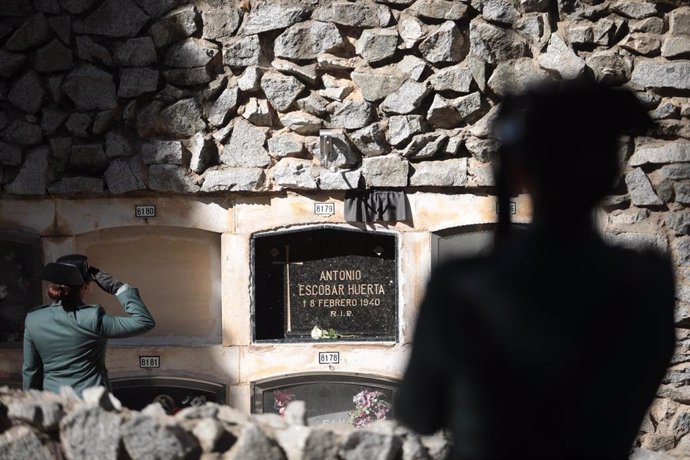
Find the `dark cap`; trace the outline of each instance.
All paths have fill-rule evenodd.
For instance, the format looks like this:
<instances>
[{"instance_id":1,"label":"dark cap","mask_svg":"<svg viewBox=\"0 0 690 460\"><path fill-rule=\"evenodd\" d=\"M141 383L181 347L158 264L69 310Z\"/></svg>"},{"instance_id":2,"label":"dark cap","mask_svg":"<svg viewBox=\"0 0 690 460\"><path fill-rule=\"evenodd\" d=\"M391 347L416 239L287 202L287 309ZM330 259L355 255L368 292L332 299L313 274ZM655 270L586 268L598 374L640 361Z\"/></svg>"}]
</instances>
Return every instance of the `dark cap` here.
<instances>
[{"instance_id":1,"label":"dark cap","mask_svg":"<svg viewBox=\"0 0 690 460\"><path fill-rule=\"evenodd\" d=\"M57 284L71 286L81 286L92 280L87 257L79 254L71 254L57 258L56 262L47 264L39 274L40 278Z\"/></svg>"}]
</instances>

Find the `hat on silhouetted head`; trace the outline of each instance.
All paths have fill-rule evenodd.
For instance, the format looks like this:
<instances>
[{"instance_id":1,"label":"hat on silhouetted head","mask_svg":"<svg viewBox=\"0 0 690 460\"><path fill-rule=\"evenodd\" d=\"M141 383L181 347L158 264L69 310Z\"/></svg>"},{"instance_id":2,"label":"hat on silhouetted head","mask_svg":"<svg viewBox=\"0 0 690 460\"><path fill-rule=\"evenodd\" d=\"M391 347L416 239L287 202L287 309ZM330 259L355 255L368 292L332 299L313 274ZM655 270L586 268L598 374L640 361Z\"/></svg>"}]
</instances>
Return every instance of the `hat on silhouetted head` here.
<instances>
[{"instance_id":1,"label":"hat on silhouetted head","mask_svg":"<svg viewBox=\"0 0 690 460\"><path fill-rule=\"evenodd\" d=\"M40 278L57 284L69 286L81 286L93 280L92 276L89 270L88 260L86 256L78 254L71 254L57 258L56 262L47 264L39 274Z\"/></svg>"}]
</instances>

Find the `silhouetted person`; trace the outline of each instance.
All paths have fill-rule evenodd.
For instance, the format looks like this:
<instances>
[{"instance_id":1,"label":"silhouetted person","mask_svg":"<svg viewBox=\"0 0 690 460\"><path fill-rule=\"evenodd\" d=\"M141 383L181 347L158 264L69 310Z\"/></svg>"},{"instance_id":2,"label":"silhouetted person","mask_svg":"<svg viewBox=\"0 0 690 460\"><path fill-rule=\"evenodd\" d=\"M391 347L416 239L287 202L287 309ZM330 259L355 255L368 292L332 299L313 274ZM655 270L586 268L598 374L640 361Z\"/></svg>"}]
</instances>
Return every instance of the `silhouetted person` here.
<instances>
[{"instance_id":1,"label":"silhouetted person","mask_svg":"<svg viewBox=\"0 0 690 460\"><path fill-rule=\"evenodd\" d=\"M419 433L430 434L442 428L450 430L453 440L453 459L518 458L627 458L646 410L653 399L674 350L674 283L669 258L649 251L637 252L607 245L593 228L593 209L619 178L618 135L645 131L652 123L632 93L565 82L547 85L504 102L494 129L502 141L497 183L500 207L495 249L488 255L446 262L432 273L417 323L410 361L400 391L396 414L401 421ZM525 231L513 230L508 211L509 197L523 190L531 195L534 219Z\"/></svg>"}]
</instances>

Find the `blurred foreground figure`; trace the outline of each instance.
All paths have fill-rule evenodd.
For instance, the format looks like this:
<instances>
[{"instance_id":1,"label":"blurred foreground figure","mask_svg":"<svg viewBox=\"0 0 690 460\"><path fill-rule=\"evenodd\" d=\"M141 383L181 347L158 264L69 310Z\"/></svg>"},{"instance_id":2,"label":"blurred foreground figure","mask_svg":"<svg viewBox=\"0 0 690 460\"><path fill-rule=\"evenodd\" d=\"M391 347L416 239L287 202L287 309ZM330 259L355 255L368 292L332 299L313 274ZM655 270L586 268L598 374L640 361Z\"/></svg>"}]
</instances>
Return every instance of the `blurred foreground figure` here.
<instances>
[{"instance_id":1,"label":"blurred foreground figure","mask_svg":"<svg viewBox=\"0 0 690 460\"><path fill-rule=\"evenodd\" d=\"M432 273L419 316L410 361L402 384L396 414L407 426L426 435L444 427L453 434L454 459L627 458L644 415L654 397L674 350L674 283L669 259L651 252L640 253L607 245L593 228L593 209L618 179L617 136L640 133L652 124L632 93L562 81L505 101L494 128L502 143L497 182L499 198L499 218L495 247L491 255L447 262ZM531 196L534 221L525 231L510 228L509 197L524 190Z\"/></svg>"},{"instance_id":2,"label":"blurred foreground figure","mask_svg":"<svg viewBox=\"0 0 690 460\"><path fill-rule=\"evenodd\" d=\"M116 280L112 276L89 265L86 257L77 253L58 258L55 263L49 263L39 275L43 279L49 281L47 293L54 303L37 307L28 312L25 323L23 369L23 388L58 392L61 386L71 386L80 396L84 389L94 386L103 386L112 391L105 363L105 353L108 338L128 337L146 332L154 327L155 322L140 297L137 289ZM107 314L101 305L86 304L85 297L90 290L92 280L106 292L115 295L126 311L127 316L112 316Z\"/></svg>"}]
</instances>

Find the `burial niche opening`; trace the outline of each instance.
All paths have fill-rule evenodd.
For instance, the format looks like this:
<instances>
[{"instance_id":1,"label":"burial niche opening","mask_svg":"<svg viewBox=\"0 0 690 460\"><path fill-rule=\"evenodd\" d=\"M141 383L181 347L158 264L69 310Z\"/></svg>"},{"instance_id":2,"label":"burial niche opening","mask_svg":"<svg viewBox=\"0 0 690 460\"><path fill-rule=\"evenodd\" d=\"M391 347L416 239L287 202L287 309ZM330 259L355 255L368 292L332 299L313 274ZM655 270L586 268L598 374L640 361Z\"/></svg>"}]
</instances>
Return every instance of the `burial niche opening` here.
<instances>
[{"instance_id":1,"label":"burial niche opening","mask_svg":"<svg viewBox=\"0 0 690 460\"><path fill-rule=\"evenodd\" d=\"M253 236L254 284L254 340L259 341L276 341L372 340L387 341L397 340L397 252L396 237L391 234L321 227L313 229L258 235Z\"/></svg>"},{"instance_id":2,"label":"burial niche opening","mask_svg":"<svg viewBox=\"0 0 690 460\"><path fill-rule=\"evenodd\" d=\"M19 346L23 343L24 324L26 315L30 309L41 304L42 297L41 292L42 284L37 275L41 267L41 254L39 237L15 233L0 232L0 345Z\"/></svg>"},{"instance_id":3,"label":"burial niche opening","mask_svg":"<svg viewBox=\"0 0 690 460\"><path fill-rule=\"evenodd\" d=\"M88 256L91 264L111 274L117 279L138 288L143 299L156 322L156 327L144 335L123 339L112 339L111 344L132 345L198 345L217 344L221 342L221 277L220 234L197 229L157 226L143 226L106 229L76 236L76 251ZM110 315L123 315L124 311L115 297L95 287L89 296L89 302L102 304Z\"/></svg>"},{"instance_id":4,"label":"burial niche opening","mask_svg":"<svg viewBox=\"0 0 690 460\"><path fill-rule=\"evenodd\" d=\"M265 379L252 383L252 413L276 413L282 415L288 403L294 400L305 401L307 422L308 426L329 425L343 425L353 427L364 427L376 421L394 418L393 402L397 394L398 381L380 377L358 374L332 373L327 374L305 373L274 379Z\"/></svg>"},{"instance_id":5,"label":"burial niche opening","mask_svg":"<svg viewBox=\"0 0 690 460\"><path fill-rule=\"evenodd\" d=\"M134 410L141 410L153 402L158 402L168 414L173 415L184 408L203 405L208 402L224 404L226 389L225 385L192 378L177 377L152 377L137 377L112 379L113 394L120 400L125 407Z\"/></svg>"}]
</instances>

